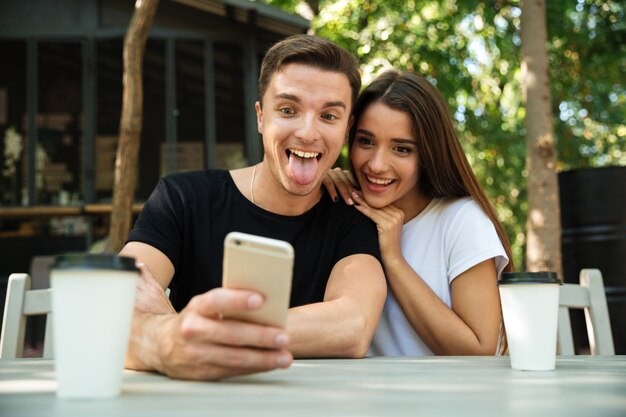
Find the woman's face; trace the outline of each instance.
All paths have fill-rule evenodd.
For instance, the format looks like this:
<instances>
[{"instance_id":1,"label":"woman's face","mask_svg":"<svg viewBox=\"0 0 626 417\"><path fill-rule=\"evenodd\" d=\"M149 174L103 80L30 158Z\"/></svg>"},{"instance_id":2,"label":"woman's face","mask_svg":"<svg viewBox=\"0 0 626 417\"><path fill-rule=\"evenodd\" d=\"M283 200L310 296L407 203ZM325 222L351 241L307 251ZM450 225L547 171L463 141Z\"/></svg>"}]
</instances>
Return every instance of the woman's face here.
<instances>
[{"instance_id":1,"label":"woman's face","mask_svg":"<svg viewBox=\"0 0 626 417\"><path fill-rule=\"evenodd\" d=\"M405 112L393 109L380 102L376 102L369 105L358 120L355 135L350 154L352 163L364 197L369 205L376 208L381 208L394 203L408 214L412 214L412 209L420 205L423 199L418 190L417 185L419 178L419 160L417 152L417 140L414 136L410 117Z\"/></svg>"}]
</instances>

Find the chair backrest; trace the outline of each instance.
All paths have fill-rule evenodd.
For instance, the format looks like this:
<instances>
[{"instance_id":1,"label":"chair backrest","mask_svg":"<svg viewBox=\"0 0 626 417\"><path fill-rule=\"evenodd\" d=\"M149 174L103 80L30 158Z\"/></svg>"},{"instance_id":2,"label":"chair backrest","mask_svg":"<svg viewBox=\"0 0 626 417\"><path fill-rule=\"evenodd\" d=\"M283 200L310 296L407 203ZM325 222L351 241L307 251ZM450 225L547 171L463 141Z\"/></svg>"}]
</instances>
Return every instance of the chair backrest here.
<instances>
[{"instance_id":1,"label":"chair backrest","mask_svg":"<svg viewBox=\"0 0 626 417\"><path fill-rule=\"evenodd\" d=\"M51 289L45 289L31 290L31 279L29 275L24 273L16 274L10 274L7 290L0 342L0 358L5 359L18 358L22 356L24 345L26 322L27 316L47 315L45 330L43 358L53 358L52 329Z\"/></svg>"},{"instance_id":2,"label":"chair backrest","mask_svg":"<svg viewBox=\"0 0 626 417\"><path fill-rule=\"evenodd\" d=\"M560 289L560 298L558 318L558 338L557 348L560 355L575 355L569 312L569 308L584 309L589 343L592 355L615 355L607 302L601 272L597 269L582 269L579 276L580 285L574 284L563 284Z\"/></svg>"}]
</instances>

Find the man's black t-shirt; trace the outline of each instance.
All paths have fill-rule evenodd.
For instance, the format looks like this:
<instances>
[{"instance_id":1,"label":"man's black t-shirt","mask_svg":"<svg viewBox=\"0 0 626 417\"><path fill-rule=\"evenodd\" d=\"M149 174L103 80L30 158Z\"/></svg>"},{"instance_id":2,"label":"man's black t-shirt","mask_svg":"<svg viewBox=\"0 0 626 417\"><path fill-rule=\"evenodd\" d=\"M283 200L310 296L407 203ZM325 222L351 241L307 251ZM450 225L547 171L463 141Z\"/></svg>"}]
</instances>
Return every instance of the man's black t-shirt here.
<instances>
[{"instance_id":1,"label":"man's black t-shirt","mask_svg":"<svg viewBox=\"0 0 626 417\"><path fill-rule=\"evenodd\" d=\"M329 276L334 265L341 259L353 254L371 254L381 261L376 228L373 222L353 208L341 202L333 203L327 193L312 209L299 216L284 216L269 212L253 204L237 188L229 172L220 169L172 174L161 180L146 203L129 237L129 241L144 242L163 252L171 261L175 269L175 274L170 285L170 297L174 307L179 312L193 296L221 286L224 238L229 232L236 231L284 240L292 244L295 252L294 271L290 306L294 307L322 301Z\"/></svg>"}]
</instances>

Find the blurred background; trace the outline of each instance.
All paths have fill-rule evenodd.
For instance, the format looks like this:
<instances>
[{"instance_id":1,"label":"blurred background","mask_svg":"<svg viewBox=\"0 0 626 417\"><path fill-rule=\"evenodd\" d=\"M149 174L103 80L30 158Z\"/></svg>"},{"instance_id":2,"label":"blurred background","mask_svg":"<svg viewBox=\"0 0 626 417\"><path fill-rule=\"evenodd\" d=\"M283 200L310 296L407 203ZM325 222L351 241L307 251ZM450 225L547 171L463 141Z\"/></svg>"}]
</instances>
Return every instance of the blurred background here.
<instances>
[{"instance_id":1,"label":"blurred background","mask_svg":"<svg viewBox=\"0 0 626 417\"><path fill-rule=\"evenodd\" d=\"M525 158L526 146L521 81L520 1L434 0L161 0L144 55L144 112L135 215L161 176L174 171L210 168L235 168L259 161L262 154L253 114L259 63L266 49L279 39L297 33L315 33L343 45L357 56L365 84L387 67L413 71L427 77L446 97L468 158L509 234L517 269L525 269L527 198ZM92 250L107 235L122 96L122 44L133 9L133 2L124 0L3 0L0 7L0 279L4 286L9 273L45 269L46 261L35 259L71 250ZM626 318L626 94L626 6L623 1L572 0L547 2L548 55L560 189L565 281L577 282L580 267L599 267L603 272L613 320ZM626 354L626 340L616 340L616 348ZM346 152L337 164L346 166Z\"/></svg>"}]
</instances>

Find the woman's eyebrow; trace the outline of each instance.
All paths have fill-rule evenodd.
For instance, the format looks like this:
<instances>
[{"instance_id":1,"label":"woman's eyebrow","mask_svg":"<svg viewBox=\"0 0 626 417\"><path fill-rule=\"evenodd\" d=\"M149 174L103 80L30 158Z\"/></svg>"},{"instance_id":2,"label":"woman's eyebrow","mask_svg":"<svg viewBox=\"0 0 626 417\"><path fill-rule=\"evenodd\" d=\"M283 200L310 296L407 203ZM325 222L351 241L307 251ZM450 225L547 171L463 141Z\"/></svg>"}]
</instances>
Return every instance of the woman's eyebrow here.
<instances>
[{"instance_id":1,"label":"woman's eyebrow","mask_svg":"<svg viewBox=\"0 0 626 417\"><path fill-rule=\"evenodd\" d=\"M411 144L415 145L417 142L417 141L413 139L397 138L392 138L391 140L394 142L401 144Z\"/></svg>"},{"instance_id":2,"label":"woman's eyebrow","mask_svg":"<svg viewBox=\"0 0 626 417\"><path fill-rule=\"evenodd\" d=\"M359 133L369 136L375 136L374 133L362 128L358 128L357 131Z\"/></svg>"}]
</instances>

